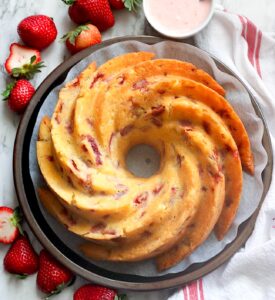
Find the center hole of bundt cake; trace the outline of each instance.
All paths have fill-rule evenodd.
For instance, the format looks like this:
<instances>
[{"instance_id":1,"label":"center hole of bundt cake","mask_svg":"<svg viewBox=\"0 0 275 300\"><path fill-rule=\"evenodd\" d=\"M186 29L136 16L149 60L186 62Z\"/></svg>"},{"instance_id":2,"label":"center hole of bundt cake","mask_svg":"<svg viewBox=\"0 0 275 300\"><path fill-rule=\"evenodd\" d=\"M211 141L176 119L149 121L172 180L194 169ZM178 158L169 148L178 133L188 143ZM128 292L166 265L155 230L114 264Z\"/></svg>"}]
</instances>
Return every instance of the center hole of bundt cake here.
<instances>
[{"instance_id":1,"label":"center hole of bundt cake","mask_svg":"<svg viewBox=\"0 0 275 300\"><path fill-rule=\"evenodd\" d=\"M129 171L133 174L138 177L146 178L150 177L156 173L159 170L160 166L160 155L158 151L153 147L149 145L145 144L139 144L134 146L128 151L128 152L126 156L126 164L128 171Z\"/></svg>"}]
</instances>

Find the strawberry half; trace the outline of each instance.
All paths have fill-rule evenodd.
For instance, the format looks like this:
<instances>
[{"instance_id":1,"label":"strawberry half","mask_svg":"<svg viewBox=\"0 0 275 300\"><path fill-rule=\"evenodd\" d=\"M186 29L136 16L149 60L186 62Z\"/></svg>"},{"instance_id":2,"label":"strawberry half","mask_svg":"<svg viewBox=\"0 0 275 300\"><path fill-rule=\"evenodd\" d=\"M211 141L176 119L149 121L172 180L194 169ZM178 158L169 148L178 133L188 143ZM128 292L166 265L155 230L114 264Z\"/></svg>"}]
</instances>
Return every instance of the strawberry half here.
<instances>
[{"instance_id":1,"label":"strawberry half","mask_svg":"<svg viewBox=\"0 0 275 300\"><path fill-rule=\"evenodd\" d=\"M14 211L12 208L6 207L0 207L0 242L5 244L9 244L13 242L18 236L20 231L22 234L22 229L20 223L22 219L22 216L18 207Z\"/></svg>"},{"instance_id":2,"label":"strawberry half","mask_svg":"<svg viewBox=\"0 0 275 300\"><path fill-rule=\"evenodd\" d=\"M100 32L97 28L97 27L91 24L86 24L88 25L82 25L71 31L62 37L62 40L66 41L66 45L68 50L73 54L78 52L93 45L97 44L101 42L101 36Z\"/></svg>"},{"instance_id":3,"label":"strawberry half","mask_svg":"<svg viewBox=\"0 0 275 300\"><path fill-rule=\"evenodd\" d=\"M6 99L11 110L20 114L20 113L24 112L32 97L35 92L35 90L31 83L27 80L25 79L21 79L19 80L8 84L6 89L2 94L4 102Z\"/></svg>"},{"instance_id":4,"label":"strawberry half","mask_svg":"<svg viewBox=\"0 0 275 300\"><path fill-rule=\"evenodd\" d=\"M5 68L9 74L16 78L24 78L31 79L36 73L41 72L40 68L45 67L41 60L41 56L39 51L35 49L29 48L16 43L12 43L10 47L10 54L5 63Z\"/></svg>"},{"instance_id":5,"label":"strawberry half","mask_svg":"<svg viewBox=\"0 0 275 300\"><path fill-rule=\"evenodd\" d=\"M73 300L122 300L126 300L128 296L124 295L117 295L116 291L112 289L102 286L92 284L88 284L79 288L74 294Z\"/></svg>"},{"instance_id":6,"label":"strawberry half","mask_svg":"<svg viewBox=\"0 0 275 300\"><path fill-rule=\"evenodd\" d=\"M22 279L34 273L38 270L38 256L34 250L27 236L23 235L17 238L8 251L4 259L4 267L6 271L13 274L17 274L20 279Z\"/></svg>"},{"instance_id":7,"label":"strawberry half","mask_svg":"<svg viewBox=\"0 0 275 300\"><path fill-rule=\"evenodd\" d=\"M71 271L60 263L50 254L44 249L40 252L39 259L39 270L37 276L37 285L40 290L48 295L48 297L59 293L66 287L73 283L74 277Z\"/></svg>"}]
</instances>

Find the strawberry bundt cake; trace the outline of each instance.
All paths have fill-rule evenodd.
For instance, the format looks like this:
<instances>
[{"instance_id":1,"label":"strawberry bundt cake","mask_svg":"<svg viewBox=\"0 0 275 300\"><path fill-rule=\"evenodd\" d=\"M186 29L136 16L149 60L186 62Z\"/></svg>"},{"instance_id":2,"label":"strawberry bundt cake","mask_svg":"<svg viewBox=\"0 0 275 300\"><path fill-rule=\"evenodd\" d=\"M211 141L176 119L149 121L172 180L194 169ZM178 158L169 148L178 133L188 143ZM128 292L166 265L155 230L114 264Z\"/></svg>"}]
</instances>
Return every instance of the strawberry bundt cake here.
<instances>
[{"instance_id":1,"label":"strawberry bundt cake","mask_svg":"<svg viewBox=\"0 0 275 300\"><path fill-rule=\"evenodd\" d=\"M153 59L154 54L146 52L137 52L115 57L99 67L92 63L75 79L62 88L52 117L45 116L41 122L37 144L37 156L40 169L48 187L39 189L39 196L45 208L72 232L86 239L80 249L93 260L122 261L138 261L154 257L159 271L172 267L186 257L204 241L213 229L218 240L222 240L229 229L236 214L241 197L242 185L242 168L252 175L254 171L253 158L247 133L239 117L224 97L226 92L211 76L189 63L170 59ZM125 158L130 149L139 144L150 145L158 151L161 159L159 170L149 178L137 177L127 169Z\"/></svg>"}]
</instances>

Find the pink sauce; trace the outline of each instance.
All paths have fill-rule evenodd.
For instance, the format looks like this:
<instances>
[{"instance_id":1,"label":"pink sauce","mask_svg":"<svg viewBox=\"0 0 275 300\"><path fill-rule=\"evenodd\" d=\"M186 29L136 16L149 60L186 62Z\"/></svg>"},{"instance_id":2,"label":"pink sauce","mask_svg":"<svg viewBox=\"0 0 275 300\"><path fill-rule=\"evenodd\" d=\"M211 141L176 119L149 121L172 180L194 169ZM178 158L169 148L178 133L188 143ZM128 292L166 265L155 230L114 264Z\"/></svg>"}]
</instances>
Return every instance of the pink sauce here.
<instances>
[{"instance_id":1,"label":"pink sauce","mask_svg":"<svg viewBox=\"0 0 275 300\"><path fill-rule=\"evenodd\" d=\"M210 0L144 0L144 7L147 13L149 21L153 27L167 35L180 35L193 30L199 27L206 19L209 14L211 9L212 1Z\"/></svg>"}]
</instances>

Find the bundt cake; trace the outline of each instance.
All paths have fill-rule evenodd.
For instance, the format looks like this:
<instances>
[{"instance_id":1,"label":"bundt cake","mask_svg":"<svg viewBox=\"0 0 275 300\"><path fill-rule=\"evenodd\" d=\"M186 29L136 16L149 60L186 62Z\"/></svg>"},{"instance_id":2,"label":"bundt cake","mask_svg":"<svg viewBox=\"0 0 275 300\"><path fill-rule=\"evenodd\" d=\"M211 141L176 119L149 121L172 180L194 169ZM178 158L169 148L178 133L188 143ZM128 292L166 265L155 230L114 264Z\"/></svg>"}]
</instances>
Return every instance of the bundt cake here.
<instances>
[{"instance_id":1,"label":"bundt cake","mask_svg":"<svg viewBox=\"0 0 275 300\"><path fill-rule=\"evenodd\" d=\"M93 62L75 79L62 88L52 117L45 116L41 122L37 144L37 155L39 166L49 189L40 188L38 192L42 203L48 211L71 231L87 240L80 249L93 260L121 261L137 261L155 257L158 270L162 271L176 264L187 256L207 238L213 229L218 240L223 239L230 227L236 214L241 197L242 187L242 167L252 176L254 171L253 157L247 133L239 117L224 97L226 92L210 75L189 63L170 59L153 59L154 54L146 52L137 52L115 57L98 68ZM161 163L157 173L148 178L137 177L127 169L125 157L129 150L140 144L146 144L155 148L160 155Z\"/></svg>"}]
</instances>

